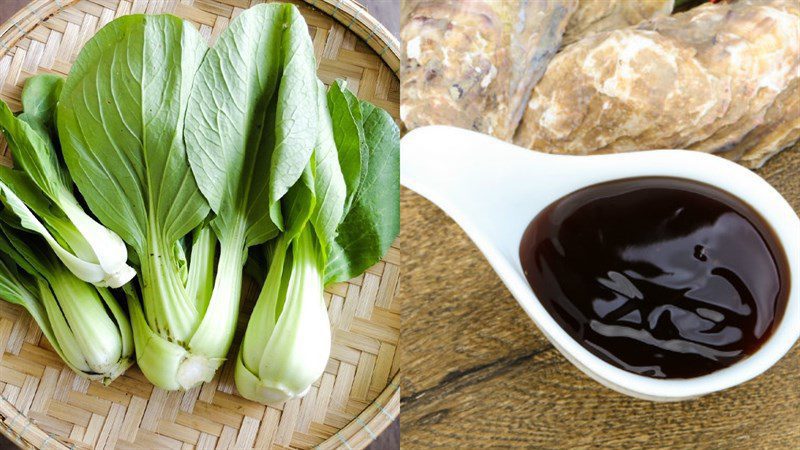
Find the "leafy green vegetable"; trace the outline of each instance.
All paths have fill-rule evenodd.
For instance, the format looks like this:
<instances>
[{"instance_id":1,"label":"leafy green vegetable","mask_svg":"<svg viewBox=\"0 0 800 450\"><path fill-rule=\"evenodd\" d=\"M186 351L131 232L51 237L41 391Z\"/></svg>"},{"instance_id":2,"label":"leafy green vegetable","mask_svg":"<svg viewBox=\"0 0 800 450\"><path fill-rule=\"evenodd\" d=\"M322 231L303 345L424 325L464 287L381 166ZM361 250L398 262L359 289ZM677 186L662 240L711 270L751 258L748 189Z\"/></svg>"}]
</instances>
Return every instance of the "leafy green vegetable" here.
<instances>
[{"instance_id":1,"label":"leafy green vegetable","mask_svg":"<svg viewBox=\"0 0 800 450\"><path fill-rule=\"evenodd\" d=\"M344 214L346 206L347 187L340 163L341 153L337 151L337 146L335 142L331 116L326 103L326 93L324 85L318 81L318 99L319 131L316 146L311 164L313 170L315 201L315 208L310 219L321 243L320 251L324 254L336 236L338 226Z\"/></svg>"},{"instance_id":2,"label":"leafy green vegetable","mask_svg":"<svg viewBox=\"0 0 800 450\"><path fill-rule=\"evenodd\" d=\"M173 16L130 15L113 20L87 42L75 62L63 88L57 110L59 135L68 168L90 208L100 220L119 235L135 252L140 265L143 310L137 301L130 302L138 362L145 375L157 386L168 389L189 388L212 377L221 360L219 349L211 353L192 348L192 340L203 321L219 320L206 313L206 302L189 294L198 290L187 286L185 260L181 257L179 241L201 224L208 214L210 208L201 193L190 170L183 141L183 124L191 86L207 47L199 33L189 24ZM212 259L213 252L201 252Z\"/></svg>"},{"instance_id":3,"label":"leafy green vegetable","mask_svg":"<svg viewBox=\"0 0 800 450\"><path fill-rule=\"evenodd\" d=\"M235 378L237 389L245 398L264 403L277 403L305 395L313 383L322 375L329 357L331 345L331 332L323 295L323 256L311 228L305 227L292 240L283 234L275 245L274 254L266 280L250 319L236 363Z\"/></svg>"},{"instance_id":4,"label":"leafy green vegetable","mask_svg":"<svg viewBox=\"0 0 800 450\"><path fill-rule=\"evenodd\" d=\"M369 150L366 145L366 141L363 126L363 116L360 102L353 93L349 91L343 81L338 80L330 86L327 97L327 101L330 111L335 143L337 148L340 165L347 188L347 196L345 204L345 212L349 210L353 202L354 197L368 170L369 158Z\"/></svg>"},{"instance_id":5,"label":"leafy green vegetable","mask_svg":"<svg viewBox=\"0 0 800 450\"><path fill-rule=\"evenodd\" d=\"M367 103L358 102L342 83L336 83L329 91L326 105L323 86L319 87L319 132L314 153L304 173L281 201L282 216L288 225L274 246L268 272L244 336L235 371L236 387L245 398L273 404L304 395L323 371L330 353L331 335L322 289L325 279L342 280L358 275L381 258L399 231L399 130L387 113ZM329 114L343 114L342 107L347 113L349 120L329 120ZM347 156L335 143L351 146ZM344 166L360 168L346 175ZM347 212L345 202L349 195L353 204ZM353 193L348 190L349 186L358 186ZM330 254L334 257L325 268ZM362 162L362 150L366 155Z\"/></svg>"},{"instance_id":6,"label":"leafy green vegetable","mask_svg":"<svg viewBox=\"0 0 800 450\"><path fill-rule=\"evenodd\" d=\"M22 97L22 102L24 114L23 119L27 116L34 118L39 124L43 125L48 135L53 141L57 141L57 132L55 124L55 115L57 102L63 87L64 79L60 76L49 74L40 74L27 79L23 88Z\"/></svg>"},{"instance_id":7,"label":"leafy green vegetable","mask_svg":"<svg viewBox=\"0 0 800 450\"><path fill-rule=\"evenodd\" d=\"M137 360L147 378L162 389L187 389L211 379L229 351L237 318L244 266L251 247L263 245L271 250L268 258L250 258L250 271L266 278L243 340L235 370L236 383L245 398L273 402L303 395L324 370L330 351L331 333L323 295L323 284L355 277L382 258L399 230L399 130L387 113L359 99L340 81L327 90L316 77L314 52L307 26L297 8L284 3L255 6L237 15L210 51L191 25L172 16L129 15L110 22L85 45L65 82L49 75L30 81L22 97L26 112L18 117L0 108L0 123L6 130L22 170L0 169L0 218L18 228L37 233L72 271L97 277L94 264L106 272L114 261L83 236L107 231L99 241L114 251L131 247L131 260L139 269L139 284L125 285ZM63 324L47 305L77 292L54 289L55 297L25 287L44 272L21 258L13 259L27 274L0 265L0 291L24 304L49 327L54 340L69 342L74 323ZM76 344L63 347L60 354L82 371L93 364L78 362L88 352ZM70 191L73 179L90 209L108 230L86 215ZM118 310L99 295L114 316ZM8 252L19 247L8 237ZM60 166L59 147L69 173Z\"/></svg>"},{"instance_id":8,"label":"leafy green vegetable","mask_svg":"<svg viewBox=\"0 0 800 450\"><path fill-rule=\"evenodd\" d=\"M358 106L352 105L352 109L360 109L362 114L354 113L354 116L362 116L362 126L364 137L364 146L368 152L367 162L365 172L356 192L352 194L352 205L344 218L337 228L336 238L328 250L328 258L325 270L325 284L344 281L359 275L382 258L399 232L399 129L389 114L381 109L362 101ZM329 92L329 104L339 102L340 91L332 88ZM346 129L334 127L334 134L348 134L353 132Z\"/></svg>"},{"instance_id":9,"label":"leafy green vegetable","mask_svg":"<svg viewBox=\"0 0 800 450\"><path fill-rule=\"evenodd\" d=\"M81 375L107 384L121 374L132 364L133 344L130 323L114 297L104 288L95 287L76 278L46 247L42 241L0 223L0 295L6 300L24 307L32 315L55 350L68 366Z\"/></svg>"},{"instance_id":10,"label":"leafy green vegetable","mask_svg":"<svg viewBox=\"0 0 800 450\"><path fill-rule=\"evenodd\" d=\"M286 193L284 187L293 185L301 176L315 146L317 125L316 90L305 89L309 82L316 83L313 47L301 15L294 5L257 5L240 14L220 36L215 46L206 55L198 71L189 101L185 129L188 157L198 185L216 215L210 223L220 243L220 259L207 313L214 320L202 322L189 343L190 348L220 358L224 357L232 341L241 291L242 271L248 247L262 243L276 236L284 224L281 214L270 218L271 197L278 200Z\"/></svg>"},{"instance_id":11,"label":"leafy green vegetable","mask_svg":"<svg viewBox=\"0 0 800 450\"><path fill-rule=\"evenodd\" d=\"M280 201L301 176L306 169L317 140L318 127L316 77L316 64L313 54L313 47L305 21L295 6L284 4L285 20L282 46L280 50L284 63L280 88L278 92L277 107L275 118L275 147L271 160L269 175L269 195L270 215L277 228L285 230Z\"/></svg>"},{"instance_id":12,"label":"leafy green vegetable","mask_svg":"<svg viewBox=\"0 0 800 450\"><path fill-rule=\"evenodd\" d=\"M330 349L330 329L321 290L326 248L335 242L337 228L344 214L348 175L354 187L363 179L362 148L360 105L351 92L341 93L345 105L331 104L359 118L349 121L356 136L342 139L351 144L351 155L339 152L324 87L316 78L312 44L301 15L293 5L258 5L238 15L205 58L193 88L185 130L189 159L198 184L216 215L210 223L220 240L223 257L228 247L239 262L220 259L211 301L231 304L238 300L241 269L247 248L281 234L244 341L235 375L242 395L257 401L275 401L303 394L324 369ZM234 317L219 313L224 320L233 323ZM347 101L359 107L354 113L349 109ZM346 177L339 163L349 164Z\"/></svg>"},{"instance_id":13,"label":"leafy green vegetable","mask_svg":"<svg viewBox=\"0 0 800 450\"><path fill-rule=\"evenodd\" d=\"M72 272L82 280L101 286L119 287L135 276L135 272L127 264L127 250L119 237L86 214L73 194L70 179L60 162L49 131L53 126L53 114L55 99L62 83L59 77L40 75L31 78L26 84L22 97L25 112L16 118L4 102L0 102L0 126L9 143L18 169L0 168L0 197L5 207L4 213L6 220L41 235Z\"/></svg>"}]
</instances>

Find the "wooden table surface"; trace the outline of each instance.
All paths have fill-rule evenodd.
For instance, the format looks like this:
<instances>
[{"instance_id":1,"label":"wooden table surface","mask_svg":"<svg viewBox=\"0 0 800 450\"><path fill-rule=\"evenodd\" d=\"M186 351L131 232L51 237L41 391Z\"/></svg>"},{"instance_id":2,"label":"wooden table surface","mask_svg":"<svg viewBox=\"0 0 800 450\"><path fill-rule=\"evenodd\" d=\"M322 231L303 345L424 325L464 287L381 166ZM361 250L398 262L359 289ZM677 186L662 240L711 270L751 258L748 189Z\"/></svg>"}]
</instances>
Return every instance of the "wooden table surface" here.
<instances>
[{"instance_id":1,"label":"wooden table surface","mask_svg":"<svg viewBox=\"0 0 800 450\"><path fill-rule=\"evenodd\" d=\"M404 256L401 294L403 303L402 348L402 442L404 448L521 446L539 448L800 449L800 346L796 345L787 356L765 374L741 386L692 401L661 404L633 399L609 390L584 375L552 347L518 305L480 253L457 225L435 206L406 189L401 196L402 217L401 240ZM778 156L757 172L788 198L795 211L800 211L800 145Z\"/></svg>"}]
</instances>

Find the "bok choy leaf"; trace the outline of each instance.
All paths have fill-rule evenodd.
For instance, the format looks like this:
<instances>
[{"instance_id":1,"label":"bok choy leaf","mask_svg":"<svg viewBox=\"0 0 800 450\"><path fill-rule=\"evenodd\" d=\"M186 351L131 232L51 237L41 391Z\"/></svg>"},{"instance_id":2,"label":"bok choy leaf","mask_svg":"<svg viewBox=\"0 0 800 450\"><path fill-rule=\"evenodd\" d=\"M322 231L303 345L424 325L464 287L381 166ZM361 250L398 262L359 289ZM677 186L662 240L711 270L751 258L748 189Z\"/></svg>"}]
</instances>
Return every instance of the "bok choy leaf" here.
<instances>
[{"instance_id":1,"label":"bok choy leaf","mask_svg":"<svg viewBox=\"0 0 800 450\"><path fill-rule=\"evenodd\" d=\"M336 230L335 238L327 250L327 264L325 270L325 284L344 281L357 276L376 263L384 256L399 233L400 220L399 201L399 128L387 112L367 102L350 99L351 94L340 85L333 85L328 93L328 104L346 105L352 112L347 116L361 120L355 124L361 131L354 134L364 138L360 147L363 151L361 180L354 191L348 186L349 208ZM348 121L334 121L334 133L339 143L355 133L347 126L341 126ZM342 150L340 146L340 160L344 169L347 165L342 159Z\"/></svg>"},{"instance_id":2,"label":"bok choy leaf","mask_svg":"<svg viewBox=\"0 0 800 450\"><path fill-rule=\"evenodd\" d=\"M127 263L127 250L122 240L114 233L101 225L85 212L73 193L71 180L59 159L52 135L54 128L54 110L63 80L59 77L48 75L40 75L30 78L26 83L22 98L24 112L16 117L5 103L0 101L0 126L9 143L16 165L15 169L0 168L0 195L6 208L6 212L17 216L19 225L42 236L66 266L80 279L101 286L119 287L135 276L135 272Z\"/></svg>"}]
</instances>

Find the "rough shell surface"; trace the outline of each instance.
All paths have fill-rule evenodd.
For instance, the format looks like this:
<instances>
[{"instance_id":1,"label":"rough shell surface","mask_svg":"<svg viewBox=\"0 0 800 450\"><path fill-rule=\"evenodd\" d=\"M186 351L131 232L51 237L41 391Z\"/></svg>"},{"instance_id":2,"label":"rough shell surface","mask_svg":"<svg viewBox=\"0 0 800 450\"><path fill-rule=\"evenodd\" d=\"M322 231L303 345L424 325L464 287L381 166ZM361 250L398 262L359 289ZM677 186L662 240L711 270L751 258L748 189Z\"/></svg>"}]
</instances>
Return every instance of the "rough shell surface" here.
<instances>
[{"instance_id":1,"label":"rough shell surface","mask_svg":"<svg viewBox=\"0 0 800 450\"><path fill-rule=\"evenodd\" d=\"M402 66L401 117L407 130L431 124L448 124L487 133L503 139L510 139L520 118L531 89L541 77L558 48L568 19L577 5L576 0L546 2L448 1L414 1L404 3L405 20L401 35L404 43L404 57Z\"/></svg>"},{"instance_id":2,"label":"rough shell surface","mask_svg":"<svg viewBox=\"0 0 800 450\"><path fill-rule=\"evenodd\" d=\"M707 4L683 13L644 22L637 27L595 34L567 47L553 60L541 81L534 89L515 138L517 144L541 151L580 154L666 148L684 148L719 153L753 167L759 166L771 156L796 141L800 133L800 5L794 0L743 1L733 3Z\"/></svg>"},{"instance_id":3,"label":"rough shell surface","mask_svg":"<svg viewBox=\"0 0 800 450\"><path fill-rule=\"evenodd\" d=\"M623 28L638 24L643 21L654 18L668 15L672 12L674 5L674 0L641 0L637 1L623 0L579 0L577 9L570 18L561 45L567 45L577 41L589 34Z\"/></svg>"}]
</instances>

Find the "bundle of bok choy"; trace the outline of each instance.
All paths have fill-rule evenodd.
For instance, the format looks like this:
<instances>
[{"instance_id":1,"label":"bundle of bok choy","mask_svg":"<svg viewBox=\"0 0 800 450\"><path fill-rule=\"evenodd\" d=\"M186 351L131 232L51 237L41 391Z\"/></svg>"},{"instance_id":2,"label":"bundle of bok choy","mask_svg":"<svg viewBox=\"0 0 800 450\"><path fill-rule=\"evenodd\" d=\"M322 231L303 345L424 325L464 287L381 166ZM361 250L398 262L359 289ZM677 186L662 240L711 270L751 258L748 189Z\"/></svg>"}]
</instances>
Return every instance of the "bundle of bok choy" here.
<instances>
[{"instance_id":1,"label":"bundle of bok choy","mask_svg":"<svg viewBox=\"0 0 800 450\"><path fill-rule=\"evenodd\" d=\"M342 281L360 274L383 256L399 230L399 130L387 113L354 97L342 83L335 83L328 93L316 77L313 47L303 18L293 5L259 5L240 14L204 58L192 88L184 132L190 164L199 186L215 215L210 223L221 242L236 241L238 250L273 239L268 272L245 334L235 370L236 387L244 397L261 402L278 402L304 394L325 368L330 353L331 335L323 294L325 281Z\"/></svg>"},{"instance_id":2,"label":"bundle of bok choy","mask_svg":"<svg viewBox=\"0 0 800 450\"><path fill-rule=\"evenodd\" d=\"M399 231L399 130L387 112L356 98L340 81L327 90L317 78L313 47L305 21L295 6L283 4L257 5L239 14L210 50L193 26L171 15L133 15L114 19L85 44L65 82L48 99L56 98L57 130L64 161L85 202L111 236L118 236L131 249L138 282L126 286L137 361L147 379L163 389L188 389L213 377L231 347L242 288L243 268L251 248L265 245L271 253L265 280L237 358L236 379L240 392L249 399L273 402L302 395L324 370L330 351L331 335L323 294L324 285L353 278L380 260ZM69 187L71 179L63 171L63 184Z\"/></svg>"}]
</instances>

